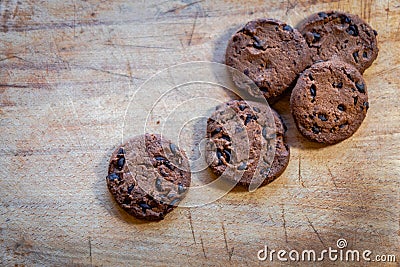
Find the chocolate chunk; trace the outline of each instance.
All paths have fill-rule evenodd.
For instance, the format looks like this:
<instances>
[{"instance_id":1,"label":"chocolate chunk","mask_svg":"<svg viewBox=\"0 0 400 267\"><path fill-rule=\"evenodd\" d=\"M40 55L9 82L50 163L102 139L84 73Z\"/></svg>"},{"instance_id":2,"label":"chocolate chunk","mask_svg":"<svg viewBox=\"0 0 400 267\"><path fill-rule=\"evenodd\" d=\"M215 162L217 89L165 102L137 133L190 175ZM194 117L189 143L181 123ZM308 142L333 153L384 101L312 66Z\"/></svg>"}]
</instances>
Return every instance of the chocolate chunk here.
<instances>
[{"instance_id":1,"label":"chocolate chunk","mask_svg":"<svg viewBox=\"0 0 400 267\"><path fill-rule=\"evenodd\" d=\"M231 142L231 138L227 135L222 135L222 137L221 138L229 142Z\"/></svg>"},{"instance_id":2,"label":"chocolate chunk","mask_svg":"<svg viewBox=\"0 0 400 267\"><path fill-rule=\"evenodd\" d=\"M346 75L353 83L354 81L354 80L352 76L350 75L352 74L347 73Z\"/></svg>"},{"instance_id":3,"label":"chocolate chunk","mask_svg":"<svg viewBox=\"0 0 400 267\"><path fill-rule=\"evenodd\" d=\"M139 203L138 205L143 209L143 213L144 212L148 209L151 209L151 205L150 207L147 203Z\"/></svg>"},{"instance_id":4,"label":"chocolate chunk","mask_svg":"<svg viewBox=\"0 0 400 267\"><path fill-rule=\"evenodd\" d=\"M185 192L186 190L184 186L180 183L178 185L178 193L181 194Z\"/></svg>"},{"instance_id":5,"label":"chocolate chunk","mask_svg":"<svg viewBox=\"0 0 400 267\"><path fill-rule=\"evenodd\" d=\"M244 162L243 162L236 168L239 170L245 170L247 168L247 164Z\"/></svg>"},{"instance_id":6,"label":"chocolate chunk","mask_svg":"<svg viewBox=\"0 0 400 267\"><path fill-rule=\"evenodd\" d=\"M121 147L118 152L118 156L122 156L126 153L125 152L124 148Z\"/></svg>"},{"instance_id":7,"label":"chocolate chunk","mask_svg":"<svg viewBox=\"0 0 400 267\"><path fill-rule=\"evenodd\" d=\"M224 152L227 164L228 162L229 164L231 157L231 153L227 150L222 151Z\"/></svg>"},{"instance_id":8,"label":"chocolate chunk","mask_svg":"<svg viewBox=\"0 0 400 267\"><path fill-rule=\"evenodd\" d=\"M314 43L318 42L321 38L321 35L318 33L314 32L312 33L313 37L313 43Z\"/></svg>"},{"instance_id":9,"label":"chocolate chunk","mask_svg":"<svg viewBox=\"0 0 400 267\"><path fill-rule=\"evenodd\" d=\"M170 149L173 154L176 155L177 155L178 151L178 149L176 145L172 143L170 145Z\"/></svg>"},{"instance_id":10,"label":"chocolate chunk","mask_svg":"<svg viewBox=\"0 0 400 267\"><path fill-rule=\"evenodd\" d=\"M119 158L117 162L117 166L118 170L122 170L125 164L125 159L126 158L122 157L120 158Z\"/></svg>"},{"instance_id":11,"label":"chocolate chunk","mask_svg":"<svg viewBox=\"0 0 400 267\"><path fill-rule=\"evenodd\" d=\"M310 90L310 92L311 96L316 97L316 88L315 84L312 84Z\"/></svg>"},{"instance_id":12,"label":"chocolate chunk","mask_svg":"<svg viewBox=\"0 0 400 267\"><path fill-rule=\"evenodd\" d=\"M327 13L323 12L319 12L318 15L319 17L323 18L327 18L328 17Z\"/></svg>"},{"instance_id":13,"label":"chocolate chunk","mask_svg":"<svg viewBox=\"0 0 400 267\"><path fill-rule=\"evenodd\" d=\"M356 105L358 101L358 97L356 96L352 98L354 99L354 105Z\"/></svg>"},{"instance_id":14,"label":"chocolate chunk","mask_svg":"<svg viewBox=\"0 0 400 267\"><path fill-rule=\"evenodd\" d=\"M215 129L212 133L212 135L215 135L221 132L222 129L219 127Z\"/></svg>"},{"instance_id":15,"label":"chocolate chunk","mask_svg":"<svg viewBox=\"0 0 400 267\"><path fill-rule=\"evenodd\" d=\"M176 198L170 202L169 204L170 206L174 206L181 200L179 198Z\"/></svg>"},{"instance_id":16,"label":"chocolate chunk","mask_svg":"<svg viewBox=\"0 0 400 267\"><path fill-rule=\"evenodd\" d=\"M358 63L359 58L358 51L357 51L353 53L353 57L356 63Z\"/></svg>"},{"instance_id":17,"label":"chocolate chunk","mask_svg":"<svg viewBox=\"0 0 400 267\"><path fill-rule=\"evenodd\" d=\"M326 116L322 114L318 114L318 118L322 121L327 121L327 120Z\"/></svg>"},{"instance_id":18,"label":"chocolate chunk","mask_svg":"<svg viewBox=\"0 0 400 267\"><path fill-rule=\"evenodd\" d=\"M293 28L291 26L287 25L286 24L283 28L283 30L293 32Z\"/></svg>"},{"instance_id":19,"label":"chocolate chunk","mask_svg":"<svg viewBox=\"0 0 400 267\"><path fill-rule=\"evenodd\" d=\"M345 111L345 106L342 104L340 104L336 107L341 111Z\"/></svg>"},{"instance_id":20,"label":"chocolate chunk","mask_svg":"<svg viewBox=\"0 0 400 267\"><path fill-rule=\"evenodd\" d=\"M312 126L312 129L313 133L318 134L322 131L321 130L317 125L313 125L315 126Z\"/></svg>"},{"instance_id":21,"label":"chocolate chunk","mask_svg":"<svg viewBox=\"0 0 400 267\"><path fill-rule=\"evenodd\" d=\"M356 87L360 93L365 93L365 88L364 83L356 83Z\"/></svg>"},{"instance_id":22,"label":"chocolate chunk","mask_svg":"<svg viewBox=\"0 0 400 267\"><path fill-rule=\"evenodd\" d=\"M339 83L333 83L332 86L336 88L342 88L343 87L343 83L341 82L337 82Z\"/></svg>"},{"instance_id":23,"label":"chocolate chunk","mask_svg":"<svg viewBox=\"0 0 400 267\"><path fill-rule=\"evenodd\" d=\"M162 183L160 179L158 177L155 182L155 186L158 191L163 191L162 187Z\"/></svg>"},{"instance_id":24,"label":"chocolate chunk","mask_svg":"<svg viewBox=\"0 0 400 267\"><path fill-rule=\"evenodd\" d=\"M347 16L343 14L344 15L340 15L342 25L343 24L349 24L351 23L351 19Z\"/></svg>"},{"instance_id":25,"label":"chocolate chunk","mask_svg":"<svg viewBox=\"0 0 400 267\"><path fill-rule=\"evenodd\" d=\"M264 50L264 46L265 42L261 40L261 39L256 36L253 36L254 41L253 46L255 48Z\"/></svg>"},{"instance_id":26,"label":"chocolate chunk","mask_svg":"<svg viewBox=\"0 0 400 267\"><path fill-rule=\"evenodd\" d=\"M353 36L358 36L359 33L358 32L357 26L355 25L350 25L346 31L347 33Z\"/></svg>"},{"instance_id":27,"label":"chocolate chunk","mask_svg":"<svg viewBox=\"0 0 400 267\"><path fill-rule=\"evenodd\" d=\"M108 175L107 178L109 181L119 180L120 178L116 173L112 173Z\"/></svg>"},{"instance_id":28,"label":"chocolate chunk","mask_svg":"<svg viewBox=\"0 0 400 267\"><path fill-rule=\"evenodd\" d=\"M251 114L247 114L246 118L244 122L245 127L248 123L250 123L253 117Z\"/></svg>"},{"instance_id":29,"label":"chocolate chunk","mask_svg":"<svg viewBox=\"0 0 400 267\"><path fill-rule=\"evenodd\" d=\"M134 188L134 187L133 183L132 185L128 185L130 186L127 188L127 193L130 194Z\"/></svg>"}]
</instances>

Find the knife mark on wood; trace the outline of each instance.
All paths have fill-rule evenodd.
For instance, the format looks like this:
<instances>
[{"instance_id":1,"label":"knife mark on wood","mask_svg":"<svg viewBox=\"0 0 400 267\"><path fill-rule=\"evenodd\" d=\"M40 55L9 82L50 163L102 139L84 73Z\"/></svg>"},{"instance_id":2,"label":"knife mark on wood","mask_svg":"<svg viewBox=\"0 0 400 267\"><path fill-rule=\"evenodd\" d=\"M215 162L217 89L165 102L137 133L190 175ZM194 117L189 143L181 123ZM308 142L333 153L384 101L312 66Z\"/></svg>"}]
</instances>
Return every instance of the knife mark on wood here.
<instances>
[{"instance_id":1,"label":"knife mark on wood","mask_svg":"<svg viewBox=\"0 0 400 267\"><path fill-rule=\"evenodd\" d=\"M203 241L201 236L200 235L200 240L202 248L204 258L206 258L207 260L207 258L204 246Z\"/></svg>"},{"instance_id":2,"label":"knife mark on wood","mask_svg":"<svg viewBox=\"0 0 400 267\"><path fill-rule=\"evenodd\" d=\"M73 0L73 37L76 38L76 30L75 32L76 26L76 4L75 0Z\"/></svg>"},{"instance_id":3,"label":"knife mark on wood","mask_svg":"<svg viewBox=\"0 0 400 267\"><path fill-rule=\"evenodd\" d=\"M189 213L188 213L189 215L188 216L191 230L192 236L194 243L195 245L196 243L196 241L194 232L194 228L193 226L191 212L189 208Z\"/></svg>"},{"instance_id":4,"label":"knife mark on wood","mask_svg":"<svg viewBox=\"0 0 400 267\"><path fill-rule=\"evenodd\" d=\"M132 71L129 60L128 58L127 63L127 73L131 80L132 80Z\"/></svg>"},{"instance_id":5,"label":"knife mark on wood","mask_svg":"<svg viewBox=\"0 0 400 267\"><path fill-rule=\"evenodd\" d=\"M282 216L284 230L285 238L285 242L288 243L288 238L286 226L285 214L285 210L283 206L282 207L282 213L281 218Z\"/></svg>"},{"instance_id":6,"label":"knife mark on wood","mask_svg":"<svg viewBox=\"0 0 400 267\"><path fill-rule=\"evenodd\" d=\"M333 175L329 167L327 166L326 166L330 177L336 189L337 189L337 185Z\"/></svg>"},{"instance_id":7,"label":"knife mark on wood","mask_svg":"<svg viewBox=\"0 0 400 267\"><path fill-rule=\"evenodd\" d=\"M198 12L197 11L192 27L192 29L189 41L188 42L188 46L190 46L192 42L194 32L198 16Z\"/></svg>"},{"instance_id":8,"label":"knife mark on wood","mask_svg":"<svg viewBox=\"0 0 400 267\"><path fill-rule=\"evenodd\" d=\"M322 244L325 248L325 246L324 242L323 242L321 237L320 235L313 225L308 217L306 215L306 218L309 224L313 230L314 232L317 236L319 240Z\"/></svg>"},{"instance_id":9,"label":"knife mark on wood","mask_svg":"<svg viewBox=\"0 0 400 267\"><path fill-rule=\"evenodd\" d=\"M233 254L234 248L233 246L231 250L229 250L229 249L227 241L226 232L226 230L223 222L221 222L223 233L224 238L225 246L228 256L229 261L231 261L232 256Z\"/></svg>"},{"instance_id":10,"label":"knife mark on wood","mask_svg":"<svg viewBox=\"0 0 400 267\"><path fill-rule=\"evenodd\" d=\"M0 28L0 31L9 32L7 31L14 32L23 32L41 30L46 30L63 29L68 28L72 29L75 27L86 27L91 26L89 27L100 26L111 26L129 24L136 23L141 21L137 19L128 19L130 20L118 21L103 21L95 20L89 21L85 20L79 21L75 21L58 22L44 23L32 25L20 25L16 26L12 25L11 27L5 24L1 25L3 29Z\"/></svg>"},{"instance_id":11,"label":"knife mark on wood","mask_svg":"<svg viewBox=\"0 0 400 267\"><path fill-rule=\"evenodd\" d=\"M71 70L70 66L70 62L66 60L59 54L60 52L60 50L57 42L55 37L54 37L53 33L51 33L51 37L52 37L55 48L55 52L54 53L57 59L64 63L69 71L70 70Z\"/></svg>"},{"instance_id":12,"label":"knife mark on wood","mask_svg":"<svg viewBox=\"0 0 400 267\"><path fill-rule=\"evenodd\" d=\"M290 2L290 0L287 0L287 5L285 14L288 15L288 12L293 9L297 6L298 2L296 1L293 3Z\"/></svg>"},{"instance_id":13,"label":"knife mark on wood","mask_svg":"<svg viewBox=\"0 0 400 267\"><path fill-rule=\"evenodd\" d=\"M302 181L301 168L301 157L299 157L298 168L298 178L299 182L303 188L304 186L305 188L304 184L303 179Z\"/></svg>"},{"instance_id":14,"label":"knife mark on wood","mask_svg":"<svg viewBox=\"0 0 400 267\"><path fill-rule=\"evenodd\" d=\"M132 79L132 78L136 79L140 79L141 80L140 78L135 77L131 77L128 75L124 74L116 73L109 71L101 69L98 69L93 67L89 67L78 65L74 65L72 66L80 67L84 69L88 69L101 72L104 73L111 74L109 75L124 77Z\"/></svg>"},{"instance_id":15,"label":"knife mark on wood","mask_svg":"<svg viewBox=\"0 0 400 267\"><path fill-rule=\"evenodd\" d=\"M399 23L397 27L396 36L396 40L400 40L400 20Z\"/></svg>"},{"instance_id":16,"label":"knife mark on wood","mask_svg":"<svg viewBox=\"0 0 400 267\"><path fill-rule=\"evenodd\" d=\"M272 223L275 223L270 213L268 213L268 215Z\"/></svg>"},{"instance_id":17,"label":"knife mark on wood","mask_svg":"<svg viewBox=\"0 0 400 267\"><path fill-rule=\"evenodd\" d=\"M0 62L3 61L14 59L18 59L25 62L32 63L34 63L18 56L14 55L13 55L5 58L0 59Z\"/></svg>"},{"instance_id":18,"label":"knife mark on wood","mask_svg":"<svg viewBox=\"0 0 400 267\"><path fill-rule=\"evenodd\" d=\"M0 87L4 87L8 88L6 87L15 88L26 88L30 87L26 85L10 84L0 84Z\"/></svg>"},{"instance_id":19,"label":"knife mark on wood","mask_svg":"<svg viewBox=\"0 0 400 267\"><path fill-rule=\"evenodd\" d=\"M379 76L383 76L389 73L397 71L399 68L400 70L400 66L395 66L391 68L389 67L388 67L379 72L377 72L375 73L375 77ZM399 22L399 26L400 28L400 24Z\"/></svg>"},{"instance_id":20,"label":"knife mark on wood","mask_svg":"<svg viewBox=\"0 0 400 267\"><path fill-rule=\"evenodd\" d=\"M191 3L185 4L187 5L180 6L170 9L163 13L164 14L170 13L183 10L184 9L198 3L203 2L203 0L199 0L201 1L196 1Z\"/></svg>"},{"instance_id":21,"label":"knife mark on wood","mask_svg":"<svg viewBox=\"0 0 400 267\"><path fill-rule=\"evenodd\" d=\"M390 5L390 0L387 0L387 8L385 9L386 13L386 20L388 23L390 8L389 3Z\"/></svg>"},{"instance_id":22,"label":"knife mark on wood","mask_svg":"<svg viewBox=\"0 0 400 267\"><path fill-rule=\"evenodd\" d=\"M120 47L140 48L155 49L173 50L175 49L169 47L155 46L138 45L126 44L122 44L108 43L104 43L105 46Z\"/></svg>"},{"instance_id":23,"label":"knife mark on wood","mask_svg":"<svg viewBox=\"0 0 400 267\"><path fill-rule=\"evenodd\" d=\"M92 247L91 242L91 238L90 235L88 239L89 247L89 252L90 264L92 267Z\"/></svg>"},{"instance_id":24,"label":"knife mark on wood","mask_svg":"<svg viewBox=\"0 0 400 267\"><path fill-rule=\"evenodd\" d=\"M16 15L17 16L19 8L19 2L20 4L19 0L16 4L15 8L13 12L13 17L11 18L15 19Z\"/></svg>"}]
</instances>

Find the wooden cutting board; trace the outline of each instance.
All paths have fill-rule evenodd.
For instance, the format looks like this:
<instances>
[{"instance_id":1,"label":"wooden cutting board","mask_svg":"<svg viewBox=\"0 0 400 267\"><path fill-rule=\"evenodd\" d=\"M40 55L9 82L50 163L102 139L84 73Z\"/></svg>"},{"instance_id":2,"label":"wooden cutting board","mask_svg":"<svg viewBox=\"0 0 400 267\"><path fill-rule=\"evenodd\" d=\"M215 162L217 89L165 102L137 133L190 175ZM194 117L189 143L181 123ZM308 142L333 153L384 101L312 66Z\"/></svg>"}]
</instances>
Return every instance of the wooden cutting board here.
<instances>
[{"instance_id":1,"label":"wooden cutting board","mask_svg":"<svg viewBox=\"0 0 400 267\"><path fill-rule=\"evenodd\" d=\"M297 250L337 248L337 239L346 239L348 249L371 250L374 254L396 254L397 262L386 266L399 266L400 111L400 1L314 1L297 0L273 1L77 1L37 1L1 0L0 5L0 220L0 266L60 265L94 266L247 265L254 266L281 265L280 261L259 261L256 254L266 245L271 249ZM112 150L120 143L124 130L124 114L131 98L151 75L176 64L193 61L213 61L223 63L225 47L230 36L239 26L254 18L273 17L295 25L312 12L332 9L358 14L379 32L379 57L364 75L369 90L370 108L363 124L353 137L337 145L324 147L307 141L298 134L288 110L288 95L275 107L282 115L288 127L287 139L291 147L290 164L282 176L274 182L252 193L236 189L217 201L201 207L177 209L159 223L145 223L131 218L114 203L107 190L105 180L108 159ZM132 118L143 116L149 112L139 104L129 110ZM193 133L194 126L202 126L203 119L186 129L190 138L199 138L201 131ZM327 260L313 265L364 265ZM191 157L197 152L196 147L188 142L182 146ZM221 101L231 96L218 89L215 94ZM196 112L196 104L184 108L184 113ZM153 99L157 90L148 90L147 99ZM211 174L204 172L199 176L207 180Z\"/></svg>"}]
</instances>

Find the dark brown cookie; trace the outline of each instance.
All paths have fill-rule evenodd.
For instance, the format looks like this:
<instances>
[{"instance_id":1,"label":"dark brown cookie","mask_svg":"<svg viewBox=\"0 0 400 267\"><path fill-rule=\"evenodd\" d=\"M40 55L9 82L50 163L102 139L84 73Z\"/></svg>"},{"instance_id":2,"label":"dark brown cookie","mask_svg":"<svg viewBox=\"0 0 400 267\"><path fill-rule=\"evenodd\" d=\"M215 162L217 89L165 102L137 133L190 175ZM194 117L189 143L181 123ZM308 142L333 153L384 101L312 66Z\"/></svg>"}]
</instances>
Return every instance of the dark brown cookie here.
<instances>
[{"instance_id":1,"label":"dark brown cookie","mask_svg":"<svg viewBox=\"0 0 400 267\"><path fill-rule=\"evenodd\" d=\"M369 106L368 101L367 88L362 76L358 70L352 65L339 61L328 61L315 64L303 72L299 78L295 87L292 92L290 101L292 114L300 133L311 140L328 144L333 144L341 141L351 136L358 129L365 117Z\"/></svg>"},{"instance_id":2,"label":"dark brown cookie","mask_svg":"<svg viewBox=\"0 0 400 267\"><path fill-rule=\"evenodd\" d=\"M372 27L356 15L349 14L342 12L330 11L328 12L320 12L312 15L300 24L298 28L307 41L308 45L311 49L313 61L336 59L352 64L362 73L369 67L376 58L378 54L377 40L376 38L377 32L371 28Z\"/></svg>"},{"instance_id":3,"label":"dark brown cookie","mask_svg":"<svg viewBox=\"0 0 400 267\"><path fill-rule=\"evenodd\" d=\"M270 110L268 106L258 103L240 100L233 100L218 106L216 110L208 120L207 127L207 136L210 141L206 154L206 158L210 168L218 176L227 173L226 178L234 182L236 181L235 174L240 173L238 184L245 186L249 186L254 176L257 175L263 180L262 185L266 185L282 174L288 164L290 155L289 147L284 141L285 126L276 111Z\"/></svg>"},{"instance_id":4,"label":"dark brown cookie","mask_svg":"<svg viewBox=\"0 0 400 267\"><path fill-rule=\"evenodd\" d=\"M272 100L279 96L288 88L294 85L295 80L300 72L312 64L308 46L301 34L295 29L283 22L272 19L259 19L249 22L230 39L226 52L226 64L234 68L248 76L259 88L267 100ZM234 76L235 84L241 84L236 79L240 78Z\"/></svg>"},{"instance_id":5,"label":"dark brown cookie","mask_svg":"<svg viewBox=\"0 0 400 267\"><path fill-rule=\"evenodd\" d=\"M186 190L190 185L191 177L188 160L184 152L168 140L159 135L151 134L146 134L133 138L112 153L106 180L108 188L118 204L126 211L137 218L149 220L160 220L176 206L181 200L185 196Z\"/></svg>"}]
</instances>

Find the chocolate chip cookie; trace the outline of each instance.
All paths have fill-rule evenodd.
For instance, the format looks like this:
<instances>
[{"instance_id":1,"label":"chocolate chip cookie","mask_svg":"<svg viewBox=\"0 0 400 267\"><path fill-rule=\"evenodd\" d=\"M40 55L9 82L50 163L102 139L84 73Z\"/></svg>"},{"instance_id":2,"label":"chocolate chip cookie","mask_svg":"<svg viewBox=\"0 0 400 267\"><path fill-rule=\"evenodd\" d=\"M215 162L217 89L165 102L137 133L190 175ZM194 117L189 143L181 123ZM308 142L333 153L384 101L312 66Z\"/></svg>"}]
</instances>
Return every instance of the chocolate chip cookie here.
<instances>
[{"instance_id":1,"label":"chocolate chip cookie","mask_svg":"<svg viewBox=\"0 0 400 267\"><path fill-rule=\"evenodd\" d=\"M301 33L304 37L311 50L313 61L336 59L352 64L362 73L369 67L376 58L378 54L377 40L376 38L377 32L369 25L358 16L342 12L333 11L327 12L320 12L312 15L300 24L298 28Z\"/></svg>"},{"instance_id":2,"label":"chocolate chip cookie","mask_svg":"<svg viewBox=\"0 0 400 267\"><path fill-rule=\"evenodd\" d=\"M159 135L151 134L146 134L133 138L114 151L109 164L108 175L106 179L108 188L118 204L128 213L140 219L151 220L161 220L168 213L182 200L191 182L191 175L188 160L184 152L168 140Z\"/></svg>"},{"instance_id":3,"label":"chocolate chip cookie","mask_svg":"<svg viewBox=\"0 0 400 267\"><path fill-rule=\"evenodd\" d=\"M298 74L312 64L308 46L303 37L298 31L285 23L274 19L258 19L247 23L243 28L233 35L228 44L226 52L226 64L234 68L248 76L259 88L266 99L270 101L275 99L280 95L288 88L293 86ZM239 77L234 75L233 78L236 84L240 84Z\"/></svg>"},{"instance_id":4,"label":"chocolate chip cookie","mask_svg":"<svg viewBox=\"0 0 400 267\"><path fill-rule=\"evenodd\" d=\"M328 61L315 64L303 72L299 78L295 87L292 92L290 101L291 111L296 123L297 127L301 134L311 140L322 143L331 144L337 143L351 136L359 128L365 117L369 107L367 89L364 79L358 70L352 65L339 61Z\"/></svg>"},{"instance_id":5,"label":"chocolate chip cookie","mask_svg":"<svg viewBox=\"0 0 400 267\"><path fill-rule=\"evenodd\" d=\"M207 147L206 154L206 159L212 171L217 175L228 174L224 176L229 180L244 186L249 186L254 176L258 177L262 181L261 185L266 185L282 174L289 162L290 152L288 145L284 141L284 137L285 127L278 113L267 106L260 103L240 100L233 100L217 106L216 110L208 120L207 125L207 137L210 141ZM237 174L241 175L237 178Z\"/></svg>"}]
</instances>

